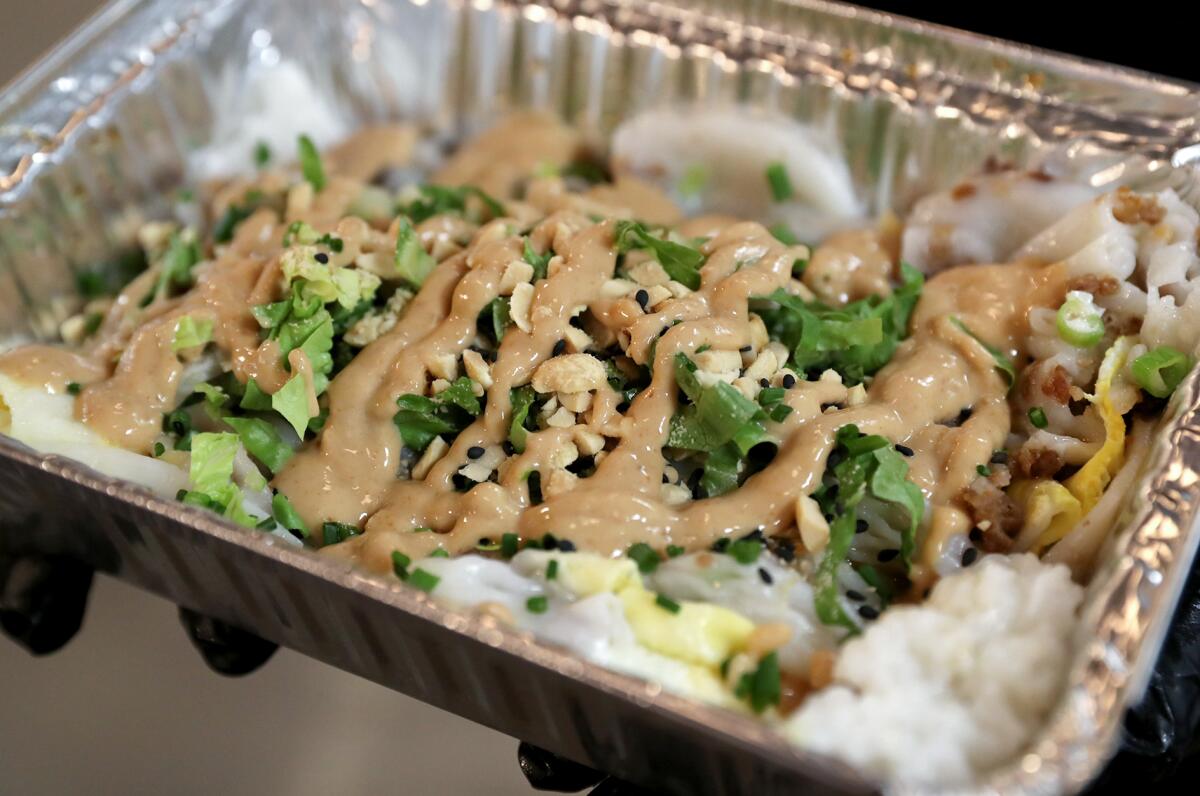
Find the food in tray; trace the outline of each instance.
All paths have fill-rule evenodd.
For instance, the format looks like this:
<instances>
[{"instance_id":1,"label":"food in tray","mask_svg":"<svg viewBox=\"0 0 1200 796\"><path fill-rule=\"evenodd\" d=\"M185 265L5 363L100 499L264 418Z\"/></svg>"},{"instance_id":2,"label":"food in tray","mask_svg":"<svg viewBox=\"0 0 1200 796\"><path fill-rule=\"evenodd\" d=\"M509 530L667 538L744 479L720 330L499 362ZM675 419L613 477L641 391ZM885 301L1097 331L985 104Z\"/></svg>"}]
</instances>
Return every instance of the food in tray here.
<instances>
[{"instance_id":1,"label":"food in tray","mask_svg":"<svg viewBox=\"0 0 1200 796\"><path fill-rule=\"evenodd\" d=\"M42 451L64 454L257 530L398 579L454 607L481 611L603 665L658 682L666 689L760 717L800 745L843 757L875 776L959 785L1018 756L1045 720L1064 684L1082 592L1172 393L1191 368L1200 324L1196 211L1171 192L1099 191L1039 172L995 168L919 201L906 217L863 222L847 169L792 123L734 116L633 119L615 134L612 162L599 160L576 131L540 114L518 114L465 143L420 184L398 184L417 144L411 129L374 128L323 154L305 137L294 155L258 147L259 172L209 186L198 225L154 221L139 230L145 269L121 285L108 270L80 272L78 311L61 322L61 343L21 345L0 357L5 432Z\"/></svg>"}]
</instances>

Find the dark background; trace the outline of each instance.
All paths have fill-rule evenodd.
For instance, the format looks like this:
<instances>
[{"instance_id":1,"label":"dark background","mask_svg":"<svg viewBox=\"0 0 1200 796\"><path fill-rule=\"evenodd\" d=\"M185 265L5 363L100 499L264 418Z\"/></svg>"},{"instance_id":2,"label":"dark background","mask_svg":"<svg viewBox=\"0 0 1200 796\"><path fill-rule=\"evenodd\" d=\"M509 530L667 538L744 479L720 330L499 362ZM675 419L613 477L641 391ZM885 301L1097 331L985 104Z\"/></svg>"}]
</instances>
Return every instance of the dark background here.
<instances>
[{"instance_id":1,"label":"dark background","mask_svg":"<svg viewBox=\"0 0 1200 796\"><path fill-rule=\"evenodd\" d=\"M861 5L1016 41L1022 43L1124 65L1169 76L1200 82L1200 6L1190 3L1145 3L1108 7L1100 3L1009 0L993 3L868 2Z\"/></svg>"}]
</instances>

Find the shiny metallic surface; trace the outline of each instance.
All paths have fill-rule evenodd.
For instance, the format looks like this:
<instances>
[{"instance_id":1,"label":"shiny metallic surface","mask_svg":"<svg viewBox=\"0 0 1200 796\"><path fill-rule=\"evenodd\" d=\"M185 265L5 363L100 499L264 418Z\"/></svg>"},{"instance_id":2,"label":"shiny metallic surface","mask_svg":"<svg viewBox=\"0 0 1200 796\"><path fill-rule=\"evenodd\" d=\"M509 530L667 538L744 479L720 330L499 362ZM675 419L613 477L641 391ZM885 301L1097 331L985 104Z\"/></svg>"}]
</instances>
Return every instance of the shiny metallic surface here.
<instances>
[{"instance_id":1,"label":"shiny metallic surface","mask_svg":"<svg viewBox=\"0 0 1200 796\"><path fill-rule=\"evenodd\" d=\"M812 122L839 140L859 192L871 210L902 209L922 192L951 183L991 158L1068 172L1100 184L1173 187L1200 203L1200 177L1193 154L1200 143L1200 104L1192 86L849 7L805 0L712 0L691 4L593 0L529 3L494 0L118 0L0 95L0 333L10 337L49 336L69 307L74 271L112 258L128 246L140 221L169 213L171 194L189 179L189 156L210 139L212 123L246 74L290 57L303 64L320 92L353 124L397 118L415 120L431 139L451 144L513 106L556 109L601 141L624 117L663 104L738 102ZM676 793L864 792L874 788L845 767L794 749L761 723L683 700L546 647L485 618L457 615L402 587L241 529L58 457L45 457L0 439L0 548L73 553L135 584L398 690L632 780ZM1099 770L1115 744L1123 709L1143 688L1197 542L1200 389L1195 376L1176 392L1169 421L1089 591L1069 687L1041 737L1023 757L980 787L988 791L1046 793L1078 790Z\"/></svg>"}]
</instances>

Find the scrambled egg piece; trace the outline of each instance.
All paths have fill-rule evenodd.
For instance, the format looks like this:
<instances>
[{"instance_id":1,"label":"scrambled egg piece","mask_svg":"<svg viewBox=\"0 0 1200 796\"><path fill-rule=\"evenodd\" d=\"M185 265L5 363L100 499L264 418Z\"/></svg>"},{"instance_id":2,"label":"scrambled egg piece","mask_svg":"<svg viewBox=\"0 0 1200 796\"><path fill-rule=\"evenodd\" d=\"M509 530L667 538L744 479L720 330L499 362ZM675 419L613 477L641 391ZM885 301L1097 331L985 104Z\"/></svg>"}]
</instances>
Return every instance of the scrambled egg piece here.
<instances>
[{"instance_id":1,"label":"scrambled egg piece","mask_svg":"<svg viewBox=\"0 0 1200 796\"><path fill-rule=\"evenodd\" d=\"M1082 514L1088 512L1098 501L1114 475L1120 469L1124 456L1126 429L1121 411L1114 405L1112 393L1115 381L1123 370L1134 340L1129 337L1119 337L1106 353L1100 367L1096 382L1095 393L1088 398L1099 410L1105 429L1105 441L1099 451L1074 475L1065 482L1066 487L1079 502Z\"/></svg>"},{"instance_id":2,"label":"scrambled egg piece","mask_svg":"<svg viewBox=\"0 0 1200 796\"><path fill-rule=\"evenodd\" d=\"M1011 493L1016 501L1025 506L1025 519L1022 534L1037 532L1036 539L1030 550L1039 554L1052 544L1060 540L1069 533L1082 516L1083 511L1079 500L1064 485L1050 479L1019 482L1013 486Z\"/></svg>"}]
</instances>

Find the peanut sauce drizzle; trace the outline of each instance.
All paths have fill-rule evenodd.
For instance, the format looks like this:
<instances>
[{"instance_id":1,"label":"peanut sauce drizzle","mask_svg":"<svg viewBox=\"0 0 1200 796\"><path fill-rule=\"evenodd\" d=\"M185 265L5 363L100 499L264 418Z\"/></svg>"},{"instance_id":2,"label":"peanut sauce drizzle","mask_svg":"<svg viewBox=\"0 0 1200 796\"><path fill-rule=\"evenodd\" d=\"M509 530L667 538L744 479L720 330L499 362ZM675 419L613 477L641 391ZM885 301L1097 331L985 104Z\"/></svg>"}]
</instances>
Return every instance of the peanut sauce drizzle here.
<instances>
[{"instance_id":1,"label":"peanut sauce drizzle","mask_svg":"<svg viewBox=\"0 0 1200 796\"><path fill-rule=\"evenodd\" d=\"M706 236L700 289L644 312L633 297L607 298L601 289L615 270L614 218L678 219L670 201L646 184L627 178L584 194L568 194L556 179L529 182L523 202L505 201L517 221L536 221L528 236L535 250L561 256L561 263L535 285L528 332L512 325L499 345L484 410L421 481L400 479L402 441L393 420L398 395L428 392L431 365L444 355L458 356L475 341L477 315L498 295L506 266L523 255L524 239L502 218L476 229L469 246L439 262L394 328L364 348L329 384L327 421L318 438L304 445L273 481L312 527L327 519L359 525L364 532L328 549L373 570L388 571L394 549L418 557L441 547L456 555L510 531L531 539L550 532L587 550L616 555L635 542L700 549L721 538L760 528L770 536L794 527L795 499L817 488L837 429L849 423L913 448L910 475L930 503L918 567L930 571L944 540L972 525L953 497L975 477L975 466L1003 444L1011 426L1006 385L987 350L949 320L954 315L985 341L1021 357L1030 307L1059 305L1066 289L1062 268L1025 262L952 268L928 280L912 320L910 336L871 383L865 403L843 408L848 391L835 380L798 381L785 397L794 412L769 428L780 440L775 460L731 493L671 507L660 497L669 420L677 407L672 361L676 352L693 355L700 346L735 351L751 341L748 299L790 286L792 262L806 251L781 244L757 223L712 217L686 221L677 229L685 237ZM92 342L81 353L44 345L23 346L0 357L0 371L57 392L70 380L85 386L77 402L78 418L121 447L147 454L161 428L162 414L173 410L184 363L171 347L176 322L185 315L214 320L214 342L240 381L252 377L270 393L290 378L274 341L264 342L250 309L282 295L279 265L284 229L296 219L343 237L344 250L329 257L333 266L348 266L366 252L391 252L398 225L383 231L344 215L361 184L335 177L302 212L259 211L241 225L230 246L196 269L196 286L181 296L136 307L158 278L153 268L124 289ZM526 473L547 470L571 430L554 428L529 433L526 449L501 466L498 480L457 492L452 481L473 446L499 445L507 438L511 416L510 389L527 383L584 308L593 337L618 340L630 359L652 367L651 382L621 415L618 394L605 384L578 420L610 442L595 472L569 490L532 505ZM504 196L542 160L566 161L579 142L559 124L526 114L465 146L433 182L485 185ZM894 246L872 231L838 234L811 257L837 300L885 290L895 265ZM417 227L427 247L463 226L461 221L435 217ZM373 173L351 142L341 149L359 176ZM967 407L973 412L960 427L945 425ZM305 372L308 362L292 361L292 371Z\"/></svg>"}]
</instances>

